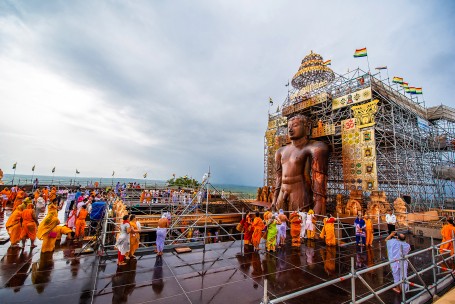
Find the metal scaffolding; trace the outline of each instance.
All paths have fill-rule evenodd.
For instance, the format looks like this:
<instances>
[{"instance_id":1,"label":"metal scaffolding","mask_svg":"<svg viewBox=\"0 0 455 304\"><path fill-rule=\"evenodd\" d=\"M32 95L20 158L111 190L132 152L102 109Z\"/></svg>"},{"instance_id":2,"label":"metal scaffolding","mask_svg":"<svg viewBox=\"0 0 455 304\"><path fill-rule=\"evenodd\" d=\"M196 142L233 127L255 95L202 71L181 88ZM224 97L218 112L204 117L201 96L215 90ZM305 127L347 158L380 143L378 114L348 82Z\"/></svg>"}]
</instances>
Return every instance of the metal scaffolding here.
<instances>
[{"instance_id":1,"label":"metal scaffolding","mask_svg":"<svg viewBox=\"0 0 455 304\"><path fill-rule=\"evenodd\" d=\"M358 68L343 75L336 74L333 80L316 79L316 85L293 87L283 104L281 111L269 116L268 128L265 135L264 158L264 185L274 187L274 154L278 148L289 143L286 123L287 119L297 114L303 114L310 118L312 130L311 139L326 142L331 148L331 155L329 161L329 174L327 206L328 210L334 210L337 194L348 196L350 190L363 190L365 202L373 191L384 191L390 202L401 196L410 204L411 210L436 207L449 207L455 196L455 152L455 110L443 105L426 109L422 96L406 94L403 88L398 84L390 83L388 78L382 79L380 74L373 75ZM356 128L349 132L346 126L351 119Z\"/></svg>"}]
</instances>

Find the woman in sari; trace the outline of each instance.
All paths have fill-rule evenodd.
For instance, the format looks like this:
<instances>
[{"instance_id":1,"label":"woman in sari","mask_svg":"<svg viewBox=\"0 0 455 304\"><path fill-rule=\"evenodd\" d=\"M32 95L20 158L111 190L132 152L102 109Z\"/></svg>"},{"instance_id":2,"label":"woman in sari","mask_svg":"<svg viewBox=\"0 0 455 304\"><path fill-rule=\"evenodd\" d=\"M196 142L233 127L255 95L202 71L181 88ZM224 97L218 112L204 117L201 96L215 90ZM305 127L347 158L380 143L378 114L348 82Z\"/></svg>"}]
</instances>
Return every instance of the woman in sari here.
<instances>
[{"instance_id":1,"label":"woman in sari","mask_svg":"<svg viewBox=\"0 0 455 304\"><path fill-rule=\"evenodd\" d=\"M267 238L266 247L267 251L275 252L276 248L277 232L278 232L277 228L277 224L281 224L281 223L277 217L277 214L274 214L267 224Z\"/></svg>"},{"instance_id":2,"label":"woman in sari","mask_svg":"<svg viewBox=\"0 0 455 304\"><path fill-rule=\"evenodd\" d=\"M18 246L18 243L21 238L20 239L22 229L20 220L22 215L23 207L22 205L18 205L14 211L8 219L6 223L6 229L10 237L11 246L14 246L12 247Z\"/></svg>"},{"instance_id":3,"label":"woman in sari","mask_svg":"<svg viewBox=\"0 0 455 304\"><path fill-rule=\"evenodd\" d=\"M120 266L126 265L125 261L124 263L125 254L129 252L130 248L130 237L129 235L131 231L131 226L128 219L129 219L129 215L124 215L123 218L123 222L120 226L120 234L118 238L115 246L118 250L118 263L116 263Z\"/></svg>"},{"instance_id":4,"label":"woman in sari","mask_svg":"<svg viewBox=\"0 0 455 304\"><path fill-rule=\"evenodd\" d=\"M69 214L66 225L67 225L67 227L73 230L75 230L76 225L77 213L77 206L75 205L74 204L73 208Z\"/></svg>"},{"instance_id":5,"label":"woman in sari","mask_svg":"<svg viewBox=\"0 0 455 304\"><path fill-rule=\"evenodd\" d=\"M139 221L138 223L134 214L130 216L131 233L130 234L130 250L128 256L130 257L137 258L134 254L138 247L139 247L141 227Z\"/></svg>"},{"instance_id":6,"label":"woman in sari","mask_svg":"<svg viewBox=\"0 0 455 304\"><path fill-rule=\"evenodd\" d=\"M253 232L252 237L252 243L254 247L255 251L257 251L259 250L259 246L262 236L262 232L265 226L263 221L260 217L260 213L258 212L256 212L254 220L252 224L252 228Z\"/></svg>"},{"instance_id":7,"label":"woman in sari","mask_svg":"<svg viewBox=\"0 0 455 304\"><path fill-rule=\"evenodd\" d=\"M35 213L34 206L31 202L30 204L28 204L26 209L22 212L22 227L21 234L22 244L24 248L27 237L31 240L31 248L37 247L34 243L36 236L38 221Z\"/></svg>"},{"instance_id":8,"label":"woman in sari","mask_svg":"<svg viewBox=\"0 0 455 304\"><path fill-rule=\"evenodd\" d=\"M253 232L253 230L251 226L252 225L251 214L248 212L245 217L241 222L243 226L244 230L244 244L246 245L250 245L251 243L252 236Z\"/></svg>"}]
</instances>

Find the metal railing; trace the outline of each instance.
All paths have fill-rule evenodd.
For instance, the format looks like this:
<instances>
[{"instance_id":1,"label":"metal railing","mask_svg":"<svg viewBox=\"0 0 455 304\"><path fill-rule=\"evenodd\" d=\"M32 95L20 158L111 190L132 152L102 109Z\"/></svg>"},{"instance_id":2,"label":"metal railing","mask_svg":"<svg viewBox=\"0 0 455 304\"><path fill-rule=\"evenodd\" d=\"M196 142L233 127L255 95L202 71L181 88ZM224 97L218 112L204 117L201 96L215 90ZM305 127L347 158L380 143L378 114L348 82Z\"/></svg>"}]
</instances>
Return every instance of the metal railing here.
<instances>
[{"instance_id":1,"label":"metal railing","mask_svg":"<svg viewBox=\"0 0 455 304\"><path fill-rule=\"evenodd\" d=\"M280 303L324 288L344 281L350 279L351 299L351 303L362 303L374 298L381 303L385 303L381 296L384 293L398 286L401 287L401 303L410 303L418 298L427 294L430 300L437 293L439 287L445 288L450 280L455 281L455 271L449 267L448 260L454 261L455 254L447 256L448 252L439 253L440 246L451 242L455 247L455 238L452 233L452 239L436 245L431 237L431 246L427 248L404 255L402 251L401 257L397 259L381 263L364 269L356 270L355 267L354 257L351 257L351 271L345 275L339 277L293 293L270 300L268 296L267 283L267 279L265 279L264 286L264 296L262 300L262 304L276 303ZM399 281L376 290L364 279L362 275L381 268L387 267L396 262L400 262L401 278ZM431 251L431 261L430 265L418 270L410 259L427 253ZM368 289L367 293L358 295L355 284L357 279ZM430 285L422 279L422 275L427 272L432 272L432 279ZM404 275L406 262L412 270L411 274ZM407 294L416 293L408 298ZM416 278L419 283L413 282Z\"/></svg>"}]
</instances>

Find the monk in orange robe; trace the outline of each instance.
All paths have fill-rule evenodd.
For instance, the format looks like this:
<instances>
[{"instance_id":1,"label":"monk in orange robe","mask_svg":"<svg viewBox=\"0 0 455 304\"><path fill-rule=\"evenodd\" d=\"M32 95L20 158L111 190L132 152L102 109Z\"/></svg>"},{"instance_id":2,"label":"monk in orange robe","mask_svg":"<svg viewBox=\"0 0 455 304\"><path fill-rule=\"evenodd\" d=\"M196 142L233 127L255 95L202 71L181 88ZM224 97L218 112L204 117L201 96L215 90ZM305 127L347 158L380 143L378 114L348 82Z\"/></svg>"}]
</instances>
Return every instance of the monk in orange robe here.
<instances>
[{"instance_id":1,"label":"monk in orange robe","mask_svg":"<svg viewBox=\"0 0 455 304\"><path fill-rule=\"evenodd\" d=\"M49 194L49 200L50 202L54 202L57 198L57 191L55 187L52 187L52 188Z\"/></svg>"},{"instance_id":2,"label":"monk in orange robe","mask_svg":"<svg viewBox=\"0 0 455 304\"><path fill-rule=\"evenodd\" d=\"M17 207L17 206L21 205L26 196L26 194L23 190L19 189L16 195L13 206L13 212Z\"/></svg>"},{"instance_id":3,"label":"monk in orange robe","mask_svg":"<svg viewBox=\"0 0 455 304\"><path fill-rule=\"evenodd\" d=\"M145 198L145 192L148 190L144 190L144 192L143 190L140 196L140 203L144 203L143 202Z\"/></svg>"},{"instance_id":4,"label":"monk in orange robe","mask_svg":"<svg viewBox=\"0 0 455 304\"><path fill-rule=\"evenodd\" d=\"M49 198L49 191L45 186L42 190L42 195L45 201L48 202Z\"/></svg>"},{"instance_id":5,"label":"monk in orange robe","mask_svg":"<svg viewBox=\"0 0 455 304\"><path fill-rule=\"evenodd\" d=\"M86 207L87 209L86 205L83 205L81 209L79 210L76 221L76 226L75 237L81 239L84 237L85 233L86 222L86 218L88 214L88 210L87 212Z\"/></svg>"},{"instance_id":6,"label":"monk in orange robe","mask_svg":"<svg viewBox=\"0 0 455 304\"><path fill-rule=\"evenodd\" d=\"M20 222L22 214L23 209L23 205L19 205L10 216L7 221L6 224L6 229L10 237L11 246L18 246L18 243L20 239L22 227Z\"/></svg>"},{"instance_id":7,"label":"monk in orange robe","mask_svg":"<svg viewBox=\"0 0 455 304\"><path fill-rule=\"evenodd\" d=\"M130 222L129 222L131 227L130 238L130 250L128 256L131 257L135 258L135 254L134 256L135 251L139 248L140 238L140 225L137 221L135 215L131 215L130 218Z\"/></svg>"},{"instance_id":8,"label":"monk in orange robe","mask_svg":"<svg viewBox=\"0 0 455 304\"><path fill-rule=\"evenodd\" d=\"M298 213L299 212L294 211L290 216L290 233L292 240L292 246L295 247L299 247L301 242L300 237L301 226L302 222Z\"/></svg>"},{"instance_id":9,"label":"monk in orange robe","mask_svg":"<svg viewBox=\"0 0 455 304\"><path fill-rule=\"evenodd\" d=\"M452 219L448 219L446 223L442 228L441 231L442 239L441 243L443 243L452 239L455 234L455 230L454 223ZM441 245L439 250L441 254L445 252L450 251L451 256L452 254L453 256L454 252L453 242L448 242L448 243Z\"/></svg>"},{"instance_id":10,"label":"monk in orange robe","mask_svg":"<svg viewBox=\"0 0 455 304\"><path fill-rule=\"evenodd\" d=\"M42 239L43 241L41 249L41 252L50 252L54 251L56 241L60 239L62 234L67 234L70 239L73 234L71 233L73 233L71 229L65 226L59 226L59 219L54 217L51 222L49 226L50 227L52 227L49 231L42 235Z\"/></svg>"},{"instance_id":11,"label":"monk in orange robe","mask_svg":"<svg viewBox=\"0 0 455 304\"><path fill-rule=\"evenodd\" d=\"M27 237L31 240L31 248L35 247L34 242L36 238L36 234L37 230L38 222L34 208L34 205L30 203L31 204L28 204L26 209L22 212L22 229L21 234L22 244L24 248Z\"/></svg>"},{"instance_id":12,"label":"monk in orange robe","mask_svg":"<svg viewBox=\"0 0 455 304\"><path fill-rule=\"evenodd\" d=\"M262 236L262 231L265 227L265 225L263 221L260 217L260 213L258 212L256 212L255 217L252 224L253 233L252 238L252 243L256 252L257 250L258 252L260 243Z\"/></svg>"},{"instance_id":13,"label":"monk in orange robe","mask_svg":"<svg viewBox=\"0 0 455 304\"><path fill-rule=\"evenodd\" d=\"M37 188L34 193L34 202L36 203L38 199L41 194L41 190L40 192L39 188Z\"/></svg>"},{"instance_id":14,"label":"monk in orange robe","mask_svg":"<svg viewBox=\"0 0 455 304\"><path fill-rule=\"evenodd\" d=\"M366 241L366 246L372 246L374 235L373 236L374 229L372 220L370 216L367 216L365 220Z\"/></svg>"}]
</instances>

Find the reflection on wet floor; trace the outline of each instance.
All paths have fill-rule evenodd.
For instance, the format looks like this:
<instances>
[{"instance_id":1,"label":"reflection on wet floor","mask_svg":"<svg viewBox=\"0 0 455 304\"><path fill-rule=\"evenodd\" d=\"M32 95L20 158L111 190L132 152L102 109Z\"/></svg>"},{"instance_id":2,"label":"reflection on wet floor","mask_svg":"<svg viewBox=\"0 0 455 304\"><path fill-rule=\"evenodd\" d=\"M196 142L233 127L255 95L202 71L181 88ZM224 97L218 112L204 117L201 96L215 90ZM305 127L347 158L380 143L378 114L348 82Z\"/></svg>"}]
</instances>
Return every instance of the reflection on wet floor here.
<instances>
[{"instance_id":1,"label":"reflection on wet floor","mask_svg":"<svg viewBox=\"0 0 455 304\"><path fill-rule=\"evenodd\" d=\"M28 242L25 248L9 247L9 243L0 246L0 303L21 303L25 302L44 303L164 303L260 303L264 292L264 279L268 281L269 298L274 298L342 276L350 271L352 257L356 269L365 268L386 260L385 241L375 241L373 248L364 248L352 246L338 247L326 247L322 241L306 241L298 248L292 247L289 238L286 246L275 253L255 252L248 246L242 252L240 241L211 244L188 253L167 252L161 257L156 256L151 249L134 259L129 260L126 266L117 266L115 253L107 257L99 258L93 255L75 256L74 249L82 245L63 240L54 253L40 253L40 245L32 250ZM287 303L342 303L350 301L350 281L346 280L312 293L286 302ZM374 289L390 284L393 279L388 267L371 271L363 277ZM409 241L415 249L429 247L429 240L425 238L410 237ZM422 270L431 260L431 255L415 256L415 264ZM392 292L387 292L384 299L386 303L399 303L401 297ZM357 281L356 288L358 294L366 293L368 289Z\"/></svg>"}]
</instances>

